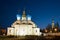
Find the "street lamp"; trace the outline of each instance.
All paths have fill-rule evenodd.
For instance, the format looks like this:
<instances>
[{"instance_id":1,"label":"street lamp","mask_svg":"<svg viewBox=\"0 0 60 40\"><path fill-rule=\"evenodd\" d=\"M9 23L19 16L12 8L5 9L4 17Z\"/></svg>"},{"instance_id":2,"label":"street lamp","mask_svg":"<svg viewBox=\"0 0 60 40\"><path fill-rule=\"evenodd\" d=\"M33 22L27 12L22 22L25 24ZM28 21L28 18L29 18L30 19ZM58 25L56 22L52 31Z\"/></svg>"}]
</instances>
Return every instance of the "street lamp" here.
<instances>
[{"instance_id":1,"label":"street lamp","mask_svg":"<svg viewBox=\"0 0 60 40\"><path fill-rule=\"evenodd\" d=\"M46 30L45 28L45 32L48 32L47 28Z\"/></svg>"},{"instance_id":2,"label":"street lamp","mask_svg":"<svg viewBox=\"0 0 60 40\"><path fill-rule=\"evenodd\" d=\"M56 33L57 29L57 28L55 28L54 30Z\"/></svg>"}]
</instances>

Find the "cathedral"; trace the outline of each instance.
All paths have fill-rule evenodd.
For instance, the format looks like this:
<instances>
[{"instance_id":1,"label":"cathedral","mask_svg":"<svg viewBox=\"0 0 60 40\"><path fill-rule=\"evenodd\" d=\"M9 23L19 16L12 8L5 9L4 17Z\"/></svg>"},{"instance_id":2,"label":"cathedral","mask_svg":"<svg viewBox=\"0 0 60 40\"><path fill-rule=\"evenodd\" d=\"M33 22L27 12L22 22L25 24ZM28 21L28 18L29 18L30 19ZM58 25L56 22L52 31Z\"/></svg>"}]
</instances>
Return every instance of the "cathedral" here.
<instances>
[{"instance_id":1,"label":"cathedral","mask_svg":"<svg viewBox=\"0 0 60 40\"><path fill-rule=\"evenodd\" d=\"M7 35L10 36L8 35L18 36L22 36L31 35L35 35L40 36L41 35L40 28L38 28L36 24L31 20L31 16L27 15L26 14L25 9L22 14L22 16L18 15L17 16L17 20L13 23L12 23L11 27L8 27L7 30Z\"/></svg>"}]
</instances>

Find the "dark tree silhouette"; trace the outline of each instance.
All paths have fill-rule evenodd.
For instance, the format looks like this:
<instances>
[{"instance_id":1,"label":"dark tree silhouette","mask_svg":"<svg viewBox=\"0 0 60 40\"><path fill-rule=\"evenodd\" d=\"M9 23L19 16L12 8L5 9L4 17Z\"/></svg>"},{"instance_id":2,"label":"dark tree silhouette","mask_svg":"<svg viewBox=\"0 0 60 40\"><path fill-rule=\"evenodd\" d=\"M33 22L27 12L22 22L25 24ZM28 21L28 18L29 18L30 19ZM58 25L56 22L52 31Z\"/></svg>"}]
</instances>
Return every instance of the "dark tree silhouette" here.
<instances>
[{"instance_id":1,"label":"dark tree silhouette","mask_svg":"<svg viewBox=\"0 0 60 40\"><path fill-rule=\"evenodd\" d=\"M58 21L55 25L56 28L59 28L59 24Z\"/></svg>"},{"instance_id":2,"label":"dark tree silhouette","mask_svg":"<svg viewBox=\"0 0 60 40\"><path fill-rule=\"evenodd\" d=\"M50 30L52 28L51 25L52 24L48 24L46 28L48 30Z\"/></svg>"}]
</instances>

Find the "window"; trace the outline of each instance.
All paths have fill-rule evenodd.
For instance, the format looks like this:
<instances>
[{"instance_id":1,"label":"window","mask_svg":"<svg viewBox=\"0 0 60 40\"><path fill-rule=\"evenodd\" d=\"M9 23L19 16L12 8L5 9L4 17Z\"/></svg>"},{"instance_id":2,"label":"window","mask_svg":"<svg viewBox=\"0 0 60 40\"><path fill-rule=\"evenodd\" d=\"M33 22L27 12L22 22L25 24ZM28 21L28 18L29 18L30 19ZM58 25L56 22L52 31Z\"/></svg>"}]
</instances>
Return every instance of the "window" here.
<instances>
[{"instance_id":1,"label":"window","mask_svg":"<svg viewBox=\"0 0 60 40\"><path fill-rule=\"evenodd\" d=\"M21 24L25 24L27 23L23 23Z\"/></svg>"},{"instance_id":2,"label":"window","mask_svg":"<svg viewBox=\"0 0 60 40\"><path fill-rule=\"evenodd\" d=\"M29 23L27 24L31 25L33 24Z\"/></svg>"},{"instance_id":3,"label":"window","mask_svg":"<svg viewBox=\"0 0 60 40\"><path fill-rule=\"evenodd\" d=\"M9 33L11 33L11 30L9 30Z\"/></svg>"},{"instance_id":4,"label":"window","mask_svg":"<svg viewBox=\"0 0 60 40\"><path fill-rule=\"evenodd\" d=\"M16 23L18 25L21 23Z\"/></svg>"},{"instance_id":5,"label":"window","mask_svg":"<svg viewBox=\"0 0 60 40\"><path fill-rule=\"evenodd\" d=\"M36 31L37 33L37 30Z\"/></svg>"}]
</instances>

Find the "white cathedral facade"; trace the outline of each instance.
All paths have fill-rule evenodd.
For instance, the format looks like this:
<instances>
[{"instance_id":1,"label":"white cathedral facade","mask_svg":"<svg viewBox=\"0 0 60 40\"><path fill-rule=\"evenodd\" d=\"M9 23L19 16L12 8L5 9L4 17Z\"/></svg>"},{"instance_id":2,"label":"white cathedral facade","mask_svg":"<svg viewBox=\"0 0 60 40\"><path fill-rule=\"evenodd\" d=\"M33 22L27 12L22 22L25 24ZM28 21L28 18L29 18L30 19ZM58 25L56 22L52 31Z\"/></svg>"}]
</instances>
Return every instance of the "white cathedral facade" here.
<instances>
[{"instance_id":1,"label":"white cathedral facade","mask_svg":"<svg viewBox=\"0 0 60 40\"><path fill-rule=\"evenodd\" d=\"M7 35L9 35L20 36L33 35L37 35L37 36L41 35L40 28L37 28L37 25L33 22L32 21L30 16L26 16L25 14L25 10L24 9L23 14L21 18L18 14L17 16L17 20L10 26L12 27L8 27L7 30Z\"/></svg>"}]
</instances>

